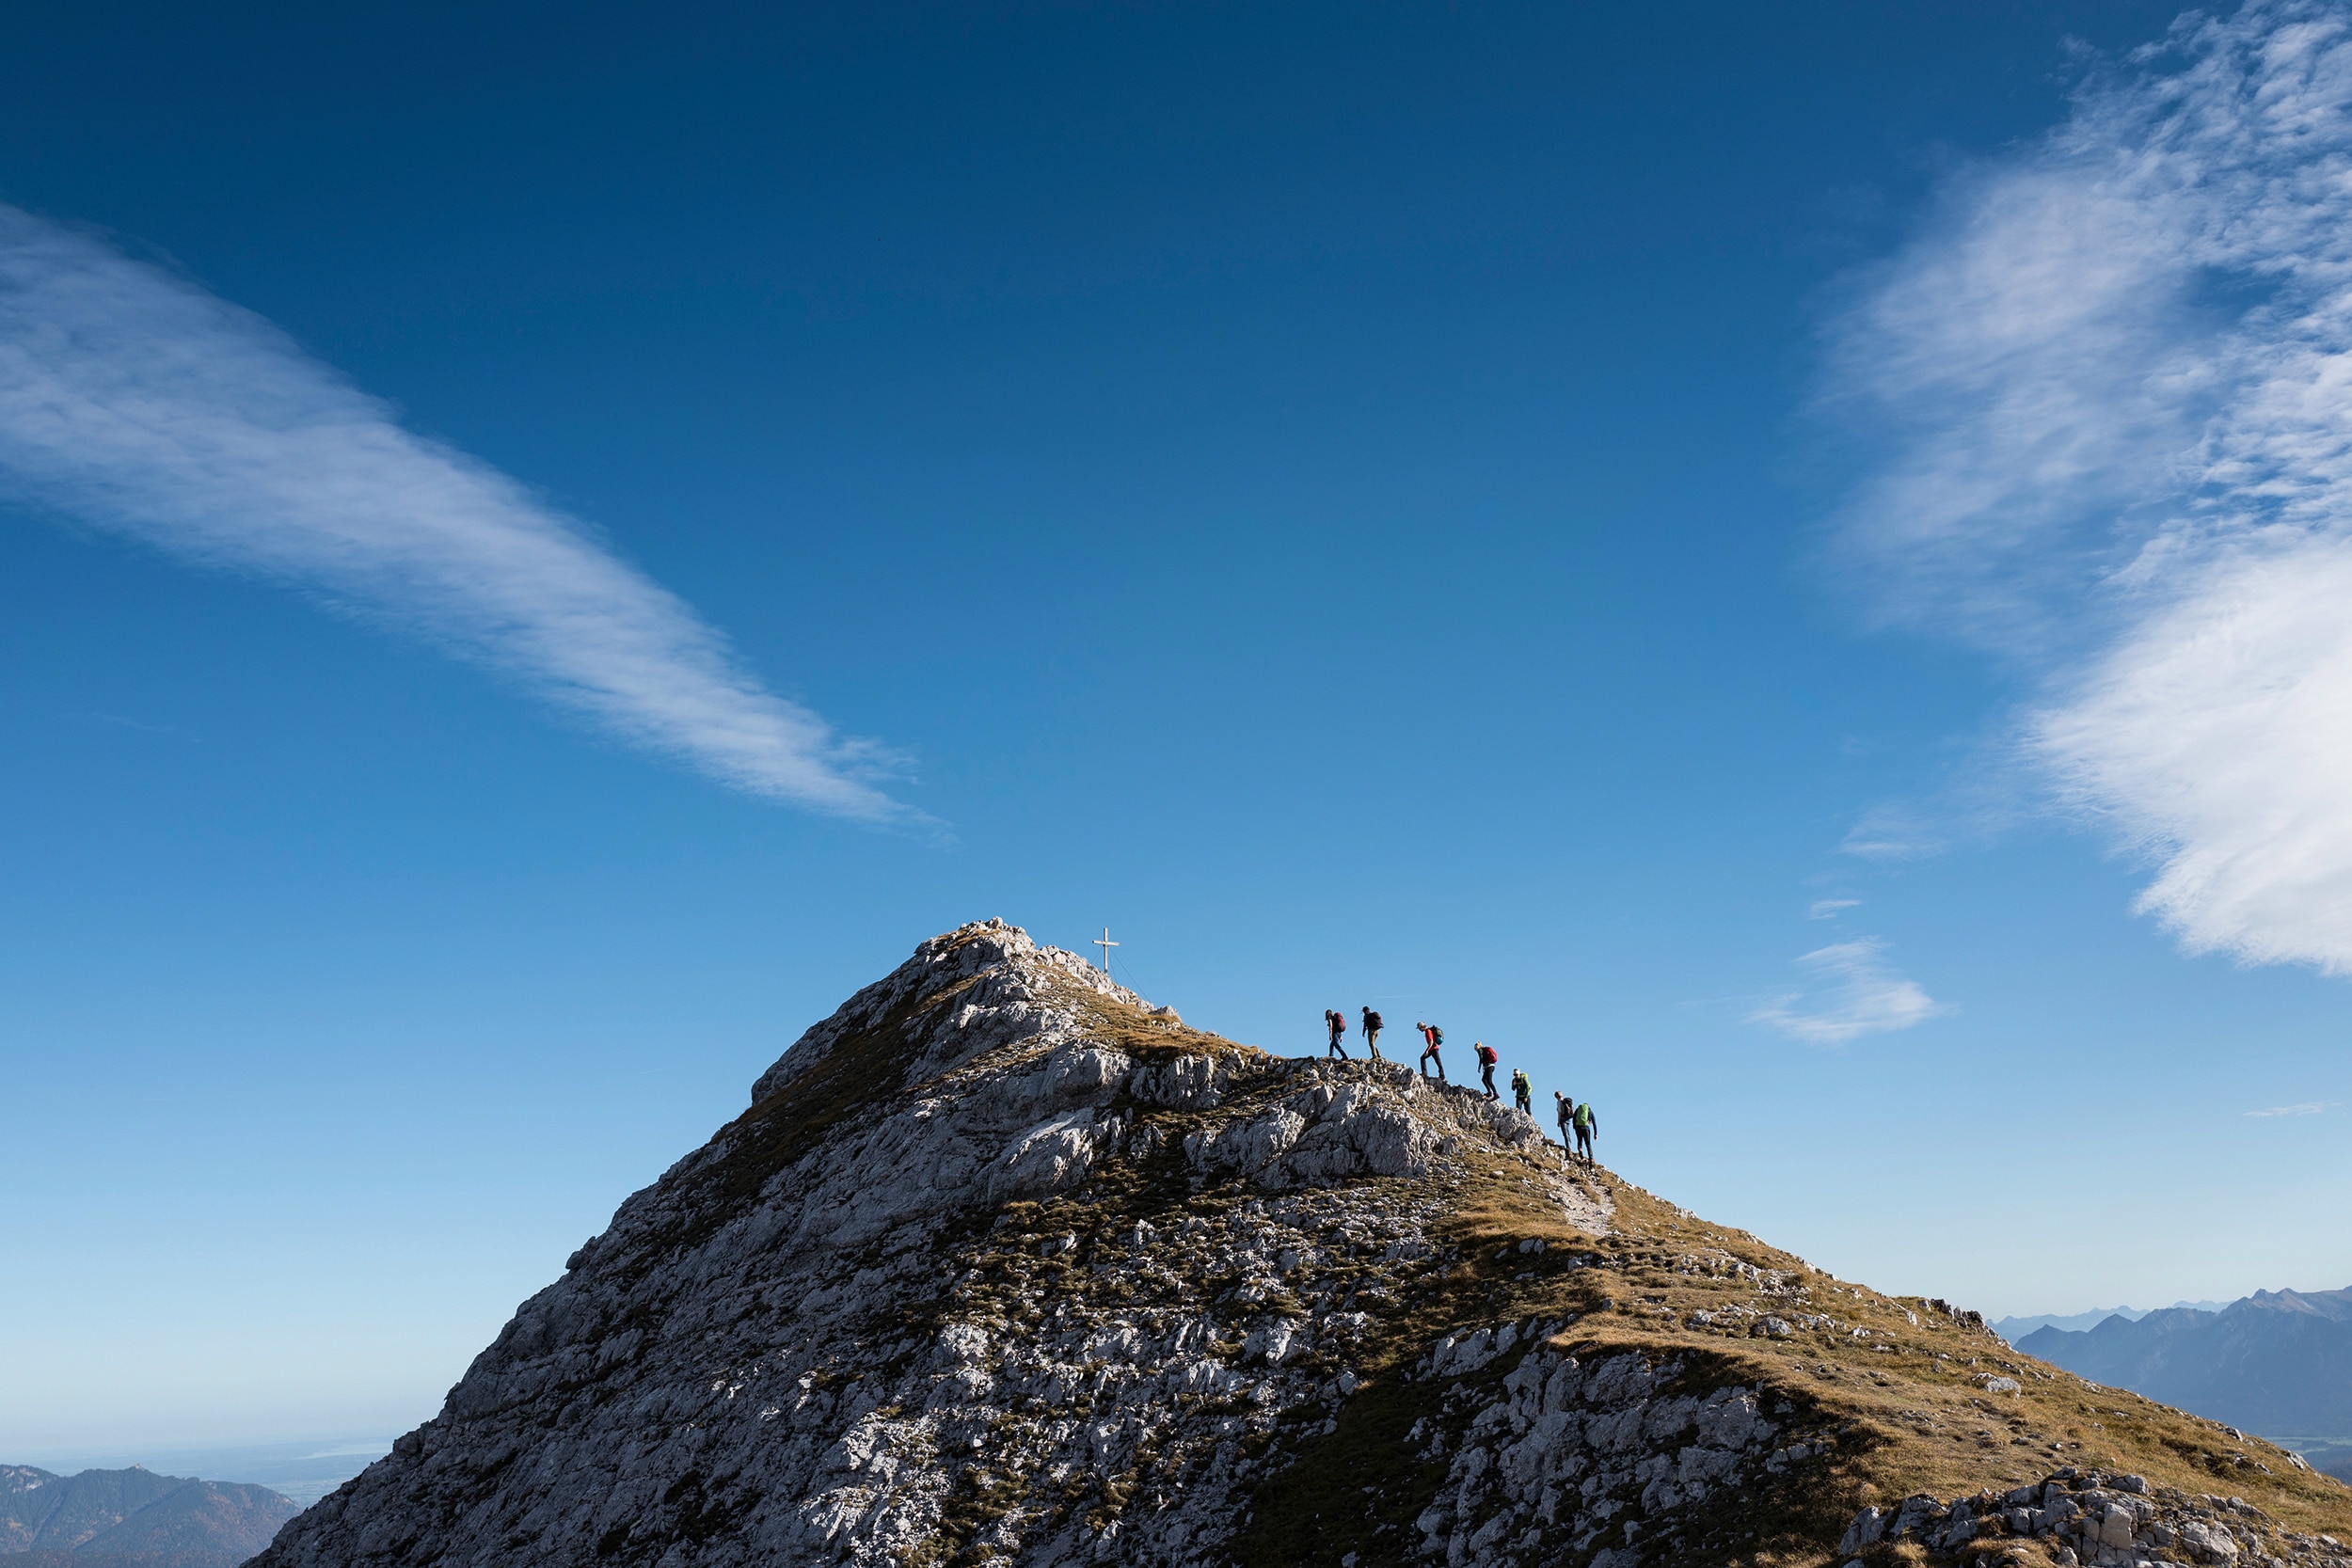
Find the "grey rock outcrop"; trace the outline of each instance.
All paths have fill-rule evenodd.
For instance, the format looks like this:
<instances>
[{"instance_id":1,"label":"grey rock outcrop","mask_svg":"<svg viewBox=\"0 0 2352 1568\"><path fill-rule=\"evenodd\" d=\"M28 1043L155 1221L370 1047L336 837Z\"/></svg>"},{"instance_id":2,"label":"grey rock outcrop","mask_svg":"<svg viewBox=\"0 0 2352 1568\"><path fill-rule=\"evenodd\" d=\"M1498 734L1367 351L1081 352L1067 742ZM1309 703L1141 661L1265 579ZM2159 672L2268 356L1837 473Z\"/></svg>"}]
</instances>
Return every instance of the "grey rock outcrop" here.
<instances>
[{"instance_id":1,"label":"grey rock outcrop","mask_svg":"<svg viewBox=\"0 0 2352 1568\"><path fill-rule=\"evenodd\" d=\"M1955 1554L1964 1545L2010 1539L2041 1541L2056 1564L2115 1568L2185 1561L2206 1564L2283 1564L2290 1568L2352 1568L2352 1555L2335 1538L2289 1530L2240 1497L2188 1494L2174 1488L2153 1486L2138 1475L2105 1476L2066 1466L2036 1484L1956 1498L1947 1506L1925 1493L1906 1499L1892 1515L1869 1507L1855 1516L1837 1546L1842 1555L1911 1537L1937 1554Z\"/></svg>"},{"instance_id":2,"label":"grey rock outcrop","mask_svg":"<svg viewBox=\"0 0 2352 1568\"><path fill-rule=\"evenodd\" d=\"M1417 1376L1444 1381L1502 1360L1512 1370L1485 1386L1456 1386L1413 1436L1426 1439L1418 1458L1447 1461L1444 1481L1418 1521L1421 1557L1448 1564L1588 1561L1603 1568L1643 1560L1645 1548L1737 1550L1741 1494L1771 1476L1825 1454L1836 1438L1796 1406L1753 1385L1693 1386L1684 1363L1623 1352L1588 1364L1544 1342L1565 1325L1551 1321L1447 1337L1416 1370ZM1791 1438L1790 1427L1809 1420L1808 1440Z\"/></svg>"}]
</instances>

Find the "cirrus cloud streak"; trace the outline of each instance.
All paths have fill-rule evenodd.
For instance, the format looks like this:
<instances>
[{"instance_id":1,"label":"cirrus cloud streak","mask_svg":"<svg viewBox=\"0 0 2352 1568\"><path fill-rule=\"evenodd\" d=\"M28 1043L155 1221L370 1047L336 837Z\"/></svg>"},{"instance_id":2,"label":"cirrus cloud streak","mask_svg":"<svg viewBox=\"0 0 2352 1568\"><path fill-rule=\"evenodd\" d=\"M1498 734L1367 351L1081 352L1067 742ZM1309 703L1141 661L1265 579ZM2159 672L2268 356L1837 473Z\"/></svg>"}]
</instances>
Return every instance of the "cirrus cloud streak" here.
<instances>
[{"instance_id":1,"label":"cirrus cloud streak","mask_svg":"<svg viewBox=\"0 0 2352 1568\"><path fill-rule=\"evenodd\" d=\"M2043 692L2017 730L2020 751L2073 810L2102 824L2154 868L2138 902L2193 951L2352 971L2352 12L2322 0L2259 0L2226 17L2185 16L2166 40L2085 85L2066 122L2039 142L1956 180L1935 221L1877 275L1836 325L1831 397L1880 438L1884 456L1842 517L1844 559L1862 567L1887 616L1959 632L2030 671Z\"/></svg>"},{"instance_id":2,"label":"cirrus cloud streak","mask_svg":"<svg viewBox=\"0 0 2352 1568\"><path fill-rule=\"evenodd\" d=\"M1894 970L1883 959L1884 943L1880 938L1867 937L1813 950L1794 960L1806 976L1804 987L1769 998L1749 1014L1746 1022L1764 1024L1800 1040L1825 1046L1841 1045L1866 1035L1902 1030L1956 1009L1933 1000L1918 983Z\"/></svg>"},{"instance_id":3,"label":"cirrus cloud streak","mask_svg":"<svg viewBox=\"0 0 2352 1568\"><path fill-rule=\"evenodd\" d=\"M486 464L402 428L392 410L310 356L266 321L77 230L0 205L0 472L15 499L207 565L249 571L287 583L494 669L610 732L753 794L871 823L923 820L876 786L885 756L874 745L838 737L816 713L767 691L685 603L596 544L575 523Z\"/></svg>"}]
</instances>

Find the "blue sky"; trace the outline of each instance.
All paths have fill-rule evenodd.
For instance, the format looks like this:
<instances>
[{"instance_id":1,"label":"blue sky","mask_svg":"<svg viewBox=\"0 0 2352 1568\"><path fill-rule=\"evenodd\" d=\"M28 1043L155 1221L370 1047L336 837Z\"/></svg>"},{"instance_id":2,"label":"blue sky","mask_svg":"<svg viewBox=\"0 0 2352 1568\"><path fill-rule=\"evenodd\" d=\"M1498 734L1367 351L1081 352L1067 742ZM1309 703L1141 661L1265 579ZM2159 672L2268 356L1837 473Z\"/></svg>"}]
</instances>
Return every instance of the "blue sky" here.
<instances>
[{"instance_id":1,"label":"blue sky","mask_svg":"<svg viewBox=\"0 0 2352 1568\"><path fill-rule=\"evenodd\" d=\"M2332 812L2351 776L2340 421L2344 15L2330 6L2258 7L2150 55L2172 6L701 8L63 9L20 21L0 76L0 1060L9 1086L0 1253L8 1259L0 1459L405 1428L619 1200L722 1123L794 1035L935 930L994 914L1078 950L1110 925L1125 980L1236 1038L1305 1052L1327 1005L1430 1017L1600 1108L1602 1155L1632 1180L1852 1277L2012 1313L2346 1284L2352 841Z\"/></svg>"}]
</instances>

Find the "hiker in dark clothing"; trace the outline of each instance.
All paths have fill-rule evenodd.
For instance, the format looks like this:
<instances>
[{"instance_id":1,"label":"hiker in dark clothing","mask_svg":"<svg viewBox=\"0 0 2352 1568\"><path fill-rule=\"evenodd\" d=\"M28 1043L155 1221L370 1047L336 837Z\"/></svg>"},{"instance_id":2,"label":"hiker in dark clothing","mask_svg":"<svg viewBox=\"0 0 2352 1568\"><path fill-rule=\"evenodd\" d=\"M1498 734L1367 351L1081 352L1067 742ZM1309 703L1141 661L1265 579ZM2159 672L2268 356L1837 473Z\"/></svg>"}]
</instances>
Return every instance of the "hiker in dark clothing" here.
<instances>
[{"instance_id":1,"label":"hiker in dark clothing","mask_svg":"<svg viewBox=\"0 0 2352 1568\"><path fill-rule=\"evenodd\" d=\"M1416 1027L1422 1035L1425 1044L1418 1064L1421 1073L1424 1078L1429 1075L1429 1064L1434 1061L1437 1067L1437 1075L1441 1083L1447 1082L1440 1053L1443 1038L1442 1030L1436 1025L1425 1022L1417 1022Z\"/></svg>"},{"instance_id":2,"label":"hiker in dark clothing","mask_svg":"<svg viewBox=\"0 0 2352 1568\"><path fill-rule=\"evenodd\" d=\"M1515 1069L1510 1081L1518 1111L1523 1114L1531 1114L1532 1083L1522 1069Z\"/></svg>"},{"instance_id":3,"label":"hiker in dark clothing","mask_svg":"<svg viewBox=\"0 0 2352 1568\"><path fill-rule=\"evenodd\" d=\"M1561 1145L1565 1158L1573 1158L1572 1117L1576 1107L1575 1101L1560 1091L1555 1091L1554 1095Z\"/></svg>"},{"instance_id":4,"label":"hiker in dark clothing","mask_svg":"<svg viewBox=\"0 0 2352 1568\"><path fill-rule=\"evenodd\" d=\"M1377 1050L1376 1038L1384 1025L1381 1015L1368 1006L1361 1007L1361 1024L1370 1059L1375 1060L1386 1060Z\"/></svg>"},{"instance_id":5,"label":"hiker in dark clothing","mask_svg":"<svg viewBox=\"0 0 2352 1568\"><path fill-rule=\"evenodd\" d=\"M1572 1118L1572 1124L1581 1158L1588 1166L1593 1164L1592 1144L1597 1128L1597 1119L1590 1101L1576 1106Z\"/></svg>"},{"instance_id":6,"label":"hiker in dark clothing","mask_svg":"<svg viewBox=\"0 0 2352 1568\"><path fill-rule=\"evenodd\" d=\"M1486 1098L1490 1101L1499 1101L1500 1097L1494 1082L1494 1070L1499 1062L1499 1054L1482 1041L1475 1041L1473 1050L1479 1065Z\"/></svg>"},{"instance_id":7,"label":"hiker in dark clothing","mask_svg":"<svg viewBox=\"0 0 2352 1568\"><path fill-rule=\"evenodd\" d=\"M1342 1043L1346 1026L1343 1015L1337 1010L1327 1008L1325 1015L1327 1033L1327 1058L1335 1055L1341 1059L1350 1059Z\"/></svg>"}]
</instances>

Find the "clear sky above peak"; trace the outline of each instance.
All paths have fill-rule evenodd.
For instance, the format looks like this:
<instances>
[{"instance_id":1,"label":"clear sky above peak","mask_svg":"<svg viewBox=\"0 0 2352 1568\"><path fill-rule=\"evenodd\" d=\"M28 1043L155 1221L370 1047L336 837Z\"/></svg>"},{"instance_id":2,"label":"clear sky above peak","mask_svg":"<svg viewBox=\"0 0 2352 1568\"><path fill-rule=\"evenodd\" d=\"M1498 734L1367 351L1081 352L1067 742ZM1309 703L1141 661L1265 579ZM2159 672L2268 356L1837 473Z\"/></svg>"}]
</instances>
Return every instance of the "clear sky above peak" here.
<instances>
[{"instance_id":1,"label":"clear sky above peak","mask_svg":"<svg viewBox=\"0 0 2352 1568\"><path fill-rule=\"evenodd\" d=\"M1318 1050L1325 1006L1430 1018L1600 1109L1602 1159L1643 1185L1851 1277L2007 1314L2347 1284L2345 968L2352 842L2337 844L2341 543L2331 319L2334 253L2231 250L2258 177L2341 155L2215 108L2257 70L2325 128L2343 119L2337 8L2260 7L2134 63L2176 7L2044 6L587 8L57 8L19 19L0 66L0 1040L13 1131L0 1146L13 1358L0 1370L0 1459L410 1426L616 1203L723 1123L792 1037L934 931L997 914L1079 953L1109 925L1119 977L1203 1024L1278 1051ZM2156 114L2247 179L2118 184L2099 150L2148 145ZM2261 211L2272 233L2352 231L2310 203Z\"/></svg>"}]
</instances>

